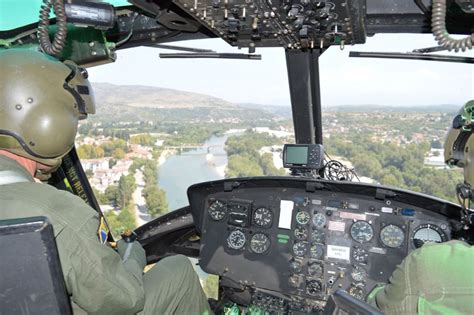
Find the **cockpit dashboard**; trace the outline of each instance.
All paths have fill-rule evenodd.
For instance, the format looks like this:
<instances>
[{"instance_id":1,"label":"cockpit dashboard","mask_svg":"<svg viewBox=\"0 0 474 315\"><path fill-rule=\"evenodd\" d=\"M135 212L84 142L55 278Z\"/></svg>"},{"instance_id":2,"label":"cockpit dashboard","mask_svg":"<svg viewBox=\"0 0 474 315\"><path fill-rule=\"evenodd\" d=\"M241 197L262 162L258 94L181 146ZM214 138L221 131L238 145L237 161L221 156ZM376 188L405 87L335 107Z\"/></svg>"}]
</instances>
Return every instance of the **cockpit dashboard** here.
<instances>
[{"instance_id":1,"label":"cockpit dashboard","mask_svg":"<svg viewBox=\"0 0 474 315\"><path fill-rule=\"evenodd\" d=\"M460 209L457 205L428 196L398 189L358 183L336 182L289 177L269 177L225 180L194 185L189 188L188 195L195 225L201 236L199 264L204 271L221 276L223 282L242 302L278 312L310 312L322 310L329 296L337 289L345 290L354 297L364 300L376 285L386 283L398 264L412 251L428 243L441 243L456 237L455 226Z\"/></svg>"}]
</instances>

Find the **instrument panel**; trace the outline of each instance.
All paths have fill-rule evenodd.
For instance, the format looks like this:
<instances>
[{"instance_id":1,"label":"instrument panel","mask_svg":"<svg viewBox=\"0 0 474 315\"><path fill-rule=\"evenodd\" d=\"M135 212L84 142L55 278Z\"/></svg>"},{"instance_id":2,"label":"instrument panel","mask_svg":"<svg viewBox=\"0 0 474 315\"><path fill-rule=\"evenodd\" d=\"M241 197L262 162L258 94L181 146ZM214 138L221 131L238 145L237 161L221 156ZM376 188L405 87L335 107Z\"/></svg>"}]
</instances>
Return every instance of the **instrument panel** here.
<instances>
[{"instance_id":1,"label":"instrument panel","mask_svg":"<svg viewBox=\"0 0 474 315\"><path fill-rule=\"evenodd\" d=\"M323 309L329 295L337 289L343 289L356 298L365 299L369 292L379 283L386 283L395 268L407 254L429 242L444 242L452 239L452 229L446 216L439 212L455 205L424 196L428 209L422 207L423 201L417 193L410 201L409 192L390 192L384 195L380 187L346 183L321 184L321 189L308 189L308 182L300 180L279 178L272 184L271 180L248 180L239 184L222 181L219 185L205 188L206 185L191 186L188 193L196 222L200 222L201 236L200 265L206 272L219 275L230 280L235 284L252 290L252 304L267 307L274 307L263 302L269 300L261 295L283 294L286 302L273 309L277 311L299 310L312 311Z\"/></svg>"}]
</instances>

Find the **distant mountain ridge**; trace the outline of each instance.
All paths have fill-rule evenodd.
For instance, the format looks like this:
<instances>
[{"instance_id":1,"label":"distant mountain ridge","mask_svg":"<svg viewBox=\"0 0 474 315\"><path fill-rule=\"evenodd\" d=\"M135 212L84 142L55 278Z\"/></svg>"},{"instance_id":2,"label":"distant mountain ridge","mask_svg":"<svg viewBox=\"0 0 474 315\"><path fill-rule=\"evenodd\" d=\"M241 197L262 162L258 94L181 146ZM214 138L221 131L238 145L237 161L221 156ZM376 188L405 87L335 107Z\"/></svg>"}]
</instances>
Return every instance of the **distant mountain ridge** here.
<instances>
[{"instance_id":1,"label":"distant mountain ridge","mask_svg":"<svg viewBox=\"0 0 474 315\"><path fill-rule=\"evenodd\" d=\"M198 93L158 87L138 85L117 85L106 83L92 83L97 103L97 119L104 120L137 121L147 120L164 121L195 121L216 120L224 118L235 118L248 121L263 119L267 120L276 117L291 119L291 107L265 104L241 103L234 103L215 97ZM452 114L459 110L460 104L452 104L424 106L415 105L411 106L390 106L367 104L355 105L323 106L323 112L372 112L376 111L389 112L442 112Z\"/></svg>"},{"instance_id":2,"label":"distant mountain ridge","mask_svg":"<svg viewBox=\"0 0 474 315\"><path fill-rule=\"evenodd\" d=\"M116 85L105 83L92 83L97 105L97 115L90 116L92 120L107 122L154 121L152 122L187 123L214 122L228 123L251 122L268 122L280 115L259 108L251 109L242 107L219 98L202 94L156 87L137 85Z\"/></svg>"},{"instance_id":3,"label":"distant mountain ridge","mask_svg":"<svg viewBox=\"0 0 474 315\"><path fill-rule=\"evenodd\" d=\"M91 83L97 100L103 103L107 103L135 107L162 108L177 108L200 107L235 107L235 105L222 99L202 94L177 90L157 87L137 85L117 85L106 83Z\"/></svg>"}]
</instances>

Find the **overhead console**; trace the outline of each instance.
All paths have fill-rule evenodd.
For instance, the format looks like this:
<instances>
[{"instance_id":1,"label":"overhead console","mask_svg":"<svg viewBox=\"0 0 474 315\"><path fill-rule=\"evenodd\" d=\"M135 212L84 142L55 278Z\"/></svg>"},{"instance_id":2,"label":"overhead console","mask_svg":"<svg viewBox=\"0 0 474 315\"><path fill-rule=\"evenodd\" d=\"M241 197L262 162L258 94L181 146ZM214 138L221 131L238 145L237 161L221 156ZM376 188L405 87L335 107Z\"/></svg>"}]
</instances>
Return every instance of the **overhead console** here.
<instances>
[{"instance_id":1,"label":"overhead console","mask_svg":"<svg viewBox=\"0 0 474 315\"><path fill-rule=\"evenodd\" d=\"M365 299L368 293L379 283L386 283L396 267L408 253L428 242L444 242L456 237L454 230L458 229L455 223L461 210L454 204L420 194L378 186L351 183L318 181L287 177L225 180L194 185L189 188L188 194L195 224L201 235L200 264L202 269L209 273L219 275L232 287L247 291L248 303L277 311L299 310L312 311L323 309L330 294L341 288L356 298Z\"/></svg>"},{"instance_id":2,"label":"overhead console","mask_svg":"<svg viewBox=\"0 0 474 315\"><path fill-rule=\"evenodd\" d=\"M326 47L332 44L338 45L364 43L366 37L364 21L365 7L365 1L351 0L316 1L310 0L280 0L276 1L264 0L176 0L174 3L201 23L217 36L222 38L233 46L254 48L259 47L282 47L293 49Z\"/></svg>"}]
</instances>

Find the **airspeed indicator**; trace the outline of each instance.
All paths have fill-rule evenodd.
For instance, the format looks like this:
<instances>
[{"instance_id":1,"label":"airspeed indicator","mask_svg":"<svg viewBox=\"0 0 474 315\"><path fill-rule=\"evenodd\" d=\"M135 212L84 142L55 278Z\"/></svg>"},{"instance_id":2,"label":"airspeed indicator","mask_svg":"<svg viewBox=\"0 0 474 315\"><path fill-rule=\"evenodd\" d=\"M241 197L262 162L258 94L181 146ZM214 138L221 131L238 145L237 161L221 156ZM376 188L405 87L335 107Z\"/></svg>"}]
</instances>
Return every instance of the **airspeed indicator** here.
<instances>
[{"instance_id":1,"label":"airspeed indicator","mask_svg":"<svg viewBox=\"0 0 474 315\"><path fill-rule=\"evenodd\" d=\"M216 200L209 206L208 211L208 213L211 218L216 221L220 221L226 217L227 213L227 207L222 201Z\"/></svg>"}]
</instances>

